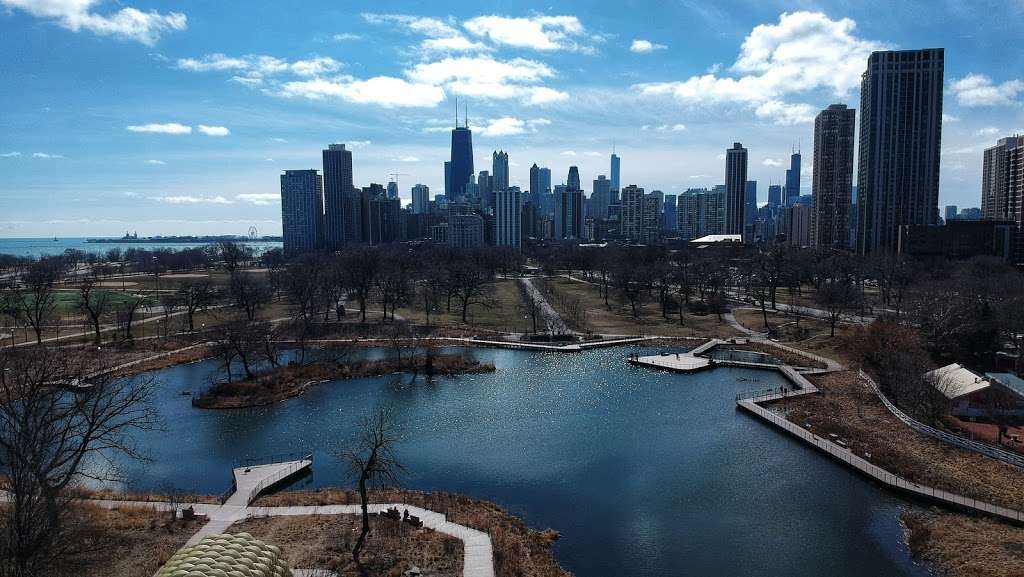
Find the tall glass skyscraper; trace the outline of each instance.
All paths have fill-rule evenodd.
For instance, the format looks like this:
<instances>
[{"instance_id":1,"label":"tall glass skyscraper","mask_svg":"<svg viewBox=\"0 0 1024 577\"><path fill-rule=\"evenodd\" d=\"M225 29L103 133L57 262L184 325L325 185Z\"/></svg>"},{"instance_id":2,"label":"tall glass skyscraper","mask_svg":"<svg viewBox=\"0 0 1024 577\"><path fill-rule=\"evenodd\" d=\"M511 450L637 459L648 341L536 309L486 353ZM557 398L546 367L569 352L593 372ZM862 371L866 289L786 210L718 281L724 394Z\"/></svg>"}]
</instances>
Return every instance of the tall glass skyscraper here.
<instances>
[{"instance_id":1,"label":"tall glass skyscraper","mask_svg":"<svg viewBox=\"0 0 1024 577\"><path fill-rule=\"evenodd\" d=\"M467 125L463 126L457 126L452 130L451 139L450 181L448 194L452 197L458 197L466 192L466 186L471 180L474 173L474 162L473 157L472 134Z\"/></svg>"},{"instance_id":2,"label":"tall glass skyscraper","mask_svg":"<svg viewBox=\"0 0 1024 577\"><path fill-rule=\"evenodd\" d=\"M801 170L802 158L799 151L796 151L791 154L790 164L790 168L786 170L785 195L784 204L788 206L795 204L801 193Z\"/></svg>"},{"instance_id":3,"label":"tall glass skyscraper","mask_svg":"<svg viewBox=\"0 0 1024 577\"><path fill-rule=\"evenodd\" d=\"M851 205L855 131L855 111L842 104L834 104L819 113L815 119L812 186L813 204L810 241L813 246L845 249L849 247L849 213Z\"/></svg>"},{"instance_id":4,"label":"tall glass skyscraper","mask_svg":"<svg viewBox=\"0 0 1024 577\"><path fill-rule=\"evenodd\" d=\"M744 230L745 216L745 203L747 176L748 160L747 150L737 141L732 148L726 150L726 189L725 234L742 235Z\"/></svg>"},{"instance_id":5,"label":"tall glass skyscraper","mask_svg":"<svg viewBox=\"0 0 1024 577\"><path fill-rule=\"evenodd\" d=\"M287 170L280 176L281 192L282 224L284 251L287 256L293 256L317 250L321 245L323 221L323 179L316 169L306 170Z\"/></svg>"},{"instance_id":6,"label":"tall glass skyscraper","mask_svg":"<svg viewBox=\"0 0 1024 577\"><path fill-rule=\"evenodd\" d=\"M352 152L346 149L344 144L331 144L322 152L323 174L323 199L324 225L323 235L324 249L332 251L340 249L346 241L352 242L358 240L358 230L352 239L348 234L356 224L352 219L355 209L353 205L354 189L352 171Z\"/></svg>"},{"instance_id":7,"label":"tall glass skyscraper","mask_svg":"<svg viewBox=\"0 0 1024 577\"><path fill-rule=\"evenodd\" d=\"M567 182L567 189L569 190L578 191L582 190L581 185L578 167L576 166L570 166L568 173Z\"/></svg>"},{"instance_id":8,"label":"tall glass skyscraper","mask_svg":"<svg viewBox=\"0 0 1024 577\"><path fill-rule=\"evenodd\" d=\"M611 190L617 192L620 190L620 157L613 153L612 152L610 162L610 180Z\"/></svg>"},{"instance_id":9,"label":"tall glass skyscraper","mask_svg":"<svg viewBox=\"0 0 1024 577\"><path fill-rule=\"evenodd\" d=\"M944 67L944 49L933 49L873 52L869 58L867 68L862 77L858 170L858 252L862 254L896 251L900 225L929 225L937 223Z\"/></svg>"}]
</instances>

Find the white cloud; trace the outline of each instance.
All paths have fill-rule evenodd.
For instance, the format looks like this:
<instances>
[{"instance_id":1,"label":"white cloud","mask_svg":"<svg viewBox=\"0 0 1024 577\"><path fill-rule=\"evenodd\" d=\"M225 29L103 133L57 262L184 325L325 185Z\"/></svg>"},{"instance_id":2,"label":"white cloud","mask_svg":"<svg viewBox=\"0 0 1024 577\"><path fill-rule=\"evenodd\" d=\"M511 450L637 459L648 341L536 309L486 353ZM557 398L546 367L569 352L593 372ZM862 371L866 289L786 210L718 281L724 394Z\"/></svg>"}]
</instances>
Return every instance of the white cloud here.
<instances>
[{"instance_id":1,"label":"white cloud","mask_svg":"<svg viewBox=\"0 0 1024 577\"><path fill-rule=\"evenodd\" d=\"M214 136L221 137L230 135L230 131L227 127L221 126L212 126L200 124L197 127L198 131L208 136Z\"/></svg>"},{"instance_id":2,"label":"white cloud","mask_svg":"<svg viewBox=\"0 0 1024 577\"><path fill-rule=\"evenodd\" d=\"M411 32L421 34L429 37L438 38L459 36L460 32L452 25L442 20L436 18L397 14L386 14L362 13L362 17L369 24L394 24L402 26Z\"/></svg>"},{"instance_id":3,"label":"white cloud","mask_svg":"<svg viewBox=\"0 0 1024 577\"><path fill-rule=\"evenodd\" d=\"M675 124L663 124L656 127L653 129L662 132L682 132L687 130L686 125L679 123ZM651 129L650 125L645 125L640 129L647 130Z\"/></svg>"},{"instance_id":4,"label":"white cloud","mask_svg":"<svg viewBox=\"0 0 1024 577\"><path fill-rule=\"evenodd\" d=\"M942 116L942 123L953 123L960 122L960 118L951 114L943 113Z\"/></svg>"},{"instance_id":5,"label":"white cloud","mask_svg":"<svg viewBox=\"0 0 1024 577\"><path fill-rule=\"evenodd\" d=\"M339 42L360 40L364 37L362 35L351 33L339 33L332 36L332 40Z\"/></svg>"},{"instance_id":6,"label":"white cloud","mask_svg":"<svg viewBox=\"0 0 1024 577\"><path fill-rule=\"evenodd\" d=\"M781 125L794 125L813 121L818 109L809 104L799 103L788 103L778 100L773 100L759 104L755 110L755 115L759 118L765 119Z\"/></svg>"},{"instance_id":7,"label":"white cloud","mask_svg":"<svg viewBox=\"0 0 1024 577\"><path fill-rule=\"evenodd\" d=\"M232 204L232 201L222 196L206 197L200 197L188 195L178 195L176 196L164 196L150 197L151 200L167 204Z\"/></svg>"},{"instance_id":8,"label":"white cloud","mask_svg":"<svg viewBox=\"0 0 1024 577\"><path fill-rule=\"evenodd\" d=\"M151 165L159 166L166 165L166 162L156 159L149 159L145 161L146 164Z\"/></svg>"},{"instance_id":9,"label":"white cloud","mask_svg":"<svg viewBox=\"0 0 1024 577\"><path fill-rule=\"evenodd\" d=\"M779 160L769 158L765 158L762 163L764 166L771 167L781 167L783 163Z\"/></svg>"},{"instance_id":10,"label":"white cloud","mask_svg":"<svg viewBox=\"0 0 1024 577\"><path fill-rule=\"evenodd\" d=\"M371 145L371 140L358 140L356 141L351 141L347 143L349 147L354 149L359 148L363 148Z\"/></svg>"},{"instance_id":11,"label":"white cloud","mask_svg":"<svg viewBox=\"0 0 1024 577\"><path fill-rule=\"evenodd\" d=\"M953 82L951 88L961 106L974 107L1010 105L1015 103L1018 94L1024 91L1024 81L1018 80L1009 80L999 84L995 84L990 77L982 74L971 73L963 78Z\"/></svg>"},{"instance_id":12,"label":"white cloud","mask_svg":"<svg viewBox=\"0 0 1024 577\"><path fill-rule=\"evenodd\" d=\"M243 85L252 87L259 86L263 84L263 79L259 77L233 76L228 81L239 83Z\"/></svg>"},{"instance_id":13,"label":"white cloud","mask_svg":"<svg viewBox=\"0 0 1024 577\"><path fill-rule=\"evenodd\" d=\"M266 205L278 204L280 200L280 194L276 193L247 193L235 195L237 200L261 206Z\"/></svg>"},{"instance_id":14,"label":"white cloud","mask_svg":"<svg viewBox=\"0 0 1024 577\"><path fill-rule=\"evenodd\" d=\"M572 150L561 151L560 155L567 156L572 156L570 157L578 156L576 152Z\"/></svg>"},{"instance_id":15,"label":"white cloud","mask_svg":"<svg viewBox=\"0 0 1024 577\"><path fill-rule=\"evenodd\" d=\"M602 153L595 151L585 151L582 155L589 157L602 157L603 155Z\"/></svg>"},{"instance_id":16,"label":"white cloud","mask_svg":"<svg viewBox=\"0 0 1024 577\"><path fill-rule=\"evenodd\" d=\"M153 10L145 12L133 7L125 7L116 12L104 15L92 12L93 5L98 4L101 0L0 0L0 4L9 8L22 10L36 17L55 21L61 26L72 31L87 30L99 35L110 36L137 41L148 46L153 45L166 32L186 30L187 26L187 15L177 12L170 12L163 14Z\"/></svg>"},{"instance_id":17,"label":"white cloud","mask_svg":"<svg viewBox=\"0 0 1024 577\"><path fill-rule=\"evenodd\" d=\"M129 198L133 198L138 196L138 193L131 191L126 191L122 193L122 196Z\"/></svg>"},{"instance_id":18,"label":"white cloud","mask_svg":"<svg viewBox=\"0 0 1024 577\"><path fill-rule=\"evenodd\" d=\"M845 96L858 85L868 57L872 51L888 48L887 44L863 39L853 35L857 23L850 19L831 20L824 13L801 11L782 14L777 23L756 26L745 39L735 62L730 69L732 76L721 76L715 71L681 81L642 84L636 85L641 94L650 96L667 95L688 106L738 104L753 109L757 117L783 124L794 124L812 119L814 108L809 105L788 103L782 99L791 94L816 90L827 90L838 96Z\"/></svg>"},{"instance_id":19,"label":"white cloud","mask_svg":"<svg viewBox=\"0 0 1024 577\"><path fill-rule=\"evenodd\" d=\"M358 104L374 104L386 107L434 107L445 99L444 89L434 85L385 76L378 76L365 80L357 80L347 77L332 80L319 78L305 81L295 81L284 83L281 87L281 94L287 97L299 97L315 100L331 97Z\"/></svg>"},{"instance_id":20,"label":"white cloud","mask_svg":"<svg viewBox=\"0 0 1024 577\"><path fill-rule=\"evenodd\" d=\"M642 54L649 53L658 50L663 50L667 48L667 46L662 44L653 43L647 40L641 39L634 39L629 48L631 52Z\"/></svg>"},{"instance_id":21,"label":"white cloud","mask_svg":"<svg viewBox=\"0 0 1024 577\"><path fill-rule=\"evenodd\" d=\"M474 125L470 127L479 134L483 136L505 136L516 135L531 132L536 132L538 127L550 125L551 121L547 119L541 118L526 120L506 116L499 118L487 120L484 125Z\"/></svg>"},{"instance_id":22,"label":"white cloud","mask_svg":"<svg viewBox=\"0 0 1024 577\"><path fill-rule=\"evenodd\" d=\"M246 55L233 57L220 53L211 53L198 58L182 58L177 60L176 68L192 72L227 71L241 73L232 77L233 81L249 84L257 84L265 77L286 73L306 77L313 77L337 71L342 67L342 63L331 58L318 56L303 60L290 61L267 55Z\"/></svg>"},{"instance_id":23,"label":"white cloud","mask_svg":"<svg viewBox=\"0 0 1024 577\"><path fill-rule=\"evenodd\" d=\"M20 157L21 153L17 151L11 151L13 152L1 153L0 154L0 158L13 158Z\"/></svg>"},{"instance_id":24,"label":"white cloud","mask_svg":"<svg viewBox=\"0 0 1024 577\"><path fill-rule=\"evenodd\" d=\"M151 123L140 125L130 125L126 127L127 130L138 133L151 133L179 135L192 133L192 127L176 123Z\"/></svg>"},{"instance_id":25,"label":"white cloud","mask_svg":"<svg viewBox=\"0 0 1024 577\"><path fill-rule=\"evenodd\" d=\"M542 105L566 101L570 98L567 93L546 87L534 87L529 90L528 95L524 102L530 105Z\"/></svg>"},{"instance_id":26,"label":"white cloud","mask_svg":"<svg viewBox=\"0 0 1024 577\"><path fill-rule=\"evenodd\" d=\"M574 40L583 37L585 31L577 16L536 16L528 18L517 18L489 15L472 18L462 25L470 34L489 40L495 44L519 48L527 48L544 51L585 49Z\"/></svg>"},{"instance_id":27,"label":"white cloud","mask_svg":"<svg viewBox=\"0 0 1024 577\"><path fill-rule=\"evenodd\" d=\"M413 163L420 162L420 158L415 156L401 156L397 157L392 157L391 160L392 162Z\"/></svg>"},{"instance_id":28,"label":"white cloud","mask_svg":"<svg viewBox=\"0 0 1024 577\"><path fill-rule=\"evenodd\" d=\"M980 129L975 132L975 136L988 138L996 136L1000 134L1001 130L995 127L985 127Z\"/></svg>"},{"instance_id":29,"label":"white cloud","mask_svg":"<svg viewBox=\"0 0 1024 577\"><path fill-rule=\"evenodd\" d=\"M436 38L429 38L424 40L420 46L427 51L446 52L485 51L491 49L483 43L472 41L463 36L452 36L454 37Z\"/></svg>"},{"instance_id":30,"label":"white cloud","mask_svg":"<svg viewBox=\"0 0 1024 577\"><path fill-rule=\"evenodd\" d=\"M283 138L277 137L272 137L272 139L274 142L283 143L288 143L289 141Z\"/></svg>"},{"instance_id":31,"label":"white cloud","mask_svg":"<svg viewBox=\"0 0 1024 577\"><path fill-rule=\"evenodd\" d=\"M63 155L46 153L42 152L36 152L32 154L32 158L43 159L62 159L66 158Z\"/></svg>"}]
</instances>

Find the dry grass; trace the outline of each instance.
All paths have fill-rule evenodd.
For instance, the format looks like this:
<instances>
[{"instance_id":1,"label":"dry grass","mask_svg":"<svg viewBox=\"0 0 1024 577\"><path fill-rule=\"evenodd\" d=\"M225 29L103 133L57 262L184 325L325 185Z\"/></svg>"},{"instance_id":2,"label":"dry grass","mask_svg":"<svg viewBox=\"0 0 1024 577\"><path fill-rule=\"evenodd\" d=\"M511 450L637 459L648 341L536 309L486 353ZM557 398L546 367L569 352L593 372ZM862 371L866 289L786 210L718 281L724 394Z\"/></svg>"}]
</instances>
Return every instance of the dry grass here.
<instances>
[{"instance_id":1,"label":"dry grass","mask_svg":"<svg viewBox=\"0 0 1024 577\"><path fill-rule=\"evenodd\" d=\"M153 575L202 525L204 520L170 522L169 513L139 508L128 508L112 510L81 504L84 526L73 538L79 550L67 563L67 574L80 575L91 577L136 577Z\"/></svg>"},{"instance_id":2,"label":"dry grass","mask_svg":"<svg viewBox=\"0 0 1024 577\"><path fill-rule=\"evenodd\" d=\"M607 307L598 286L561 277L532 280L538 288L544 286L559 298L550 299L550 303L568 324L581 331L603 334L640 335L657 335L691 337L701 336L716 337L738 336L738 332L725 321L719 321L716 315L711 314L702 316L684 314L684 324L680 326L677 312L662 318L658 302L647 299L639 318L634 318L629 305L618 298L613 290ZM577 301L582 312L576 320L563 303Z\"/></svg>"},{"instance_id":3,"label":"dry grass","mask_svg":"<svg viewBox=\"0 0 1024 577\"><path fill-rule=\"evenodd\" d=\"M571 575L557 564L550 552L550 546L558 537L558 533L549 529L540 531L529 528L522 521L495 504L459 495L398 490L376 491L371 494L371 502L383 503L398 502L421 507L446 514L449 520L488 533L492 539L496 577L567 577ZM264 506L351 504L358 503L358 495L355 491L339 489L324 489L311 492L291 492L259 497L253 505Z\"/></svg>"},{"instance_id":4,"label":"dry grass","mask_svg":"<svg viewBox=\"0 0 1024 577\"><path fill-rule=\"evenodd\" d=\"M929 512L911 511L903 513L903 520L907 530L907 538L911 552L916 557L932 562L943 575L950 577L1019 577L1024 574L1024 528L1016 527L987 518L933 510Z\"/></svg>"},{"instance_id":5,"label":"dry grass","mask_svg":"<svg viewBox=\"0 0 1024 577\"><path fill-rule=\"evenodd\" d=\"M492 291L488 304L471 305L467 312L467 322L463 323L461 317L461 309L456 300L452 299L452 310L449 312L445 310L446 303L442 300L439 311L433 312L430 317L431 325L436 326L473 328L506 332L524 332L530 324L519 307L522 301L517 279L500 279L490 284ZM426 324L422 304L415 302L411 306L400 307L397 312L398 316L418 324Z\"/></svg>"},{"instance_id":6,"label":"dry grass","mask_svg":"<svg viewBox=\"0 0 1024 577\"><path fill-rule=\"evenodd\" d=\"M802 425L808 422L816 434L824 436L833 432L848 440L852 451L859 455L870 454L870 462L913 481L1018 510L1024 509L1024 471L975 453L954 447L913 431L890 413L867 387L859 382L854 371L842 371L825 375L809 376L822 393L786 400L771 406L787 411L789 420Z\"/></svg>"},{"instance_id":7,"label":"dry grass","mask_svg":"<svg viewBox=\"0 0 1024 577\"><path fill-rule=\"evenodd\" d=\"M359 535L361 524L360 515L332 515L255 518L234 525L227 531L231 533L247 532L264 541L281 547L287 558L289 567L296 569L328 569L346 577L361 575L351 558L351 549ZM416 529L407 524L373 515L371 519L371 529L361 559L367 576L396 577L414 565L430 575L455 577L462 574L463 548L460 540L428 529Z\"/></svg>"}]
</instances>

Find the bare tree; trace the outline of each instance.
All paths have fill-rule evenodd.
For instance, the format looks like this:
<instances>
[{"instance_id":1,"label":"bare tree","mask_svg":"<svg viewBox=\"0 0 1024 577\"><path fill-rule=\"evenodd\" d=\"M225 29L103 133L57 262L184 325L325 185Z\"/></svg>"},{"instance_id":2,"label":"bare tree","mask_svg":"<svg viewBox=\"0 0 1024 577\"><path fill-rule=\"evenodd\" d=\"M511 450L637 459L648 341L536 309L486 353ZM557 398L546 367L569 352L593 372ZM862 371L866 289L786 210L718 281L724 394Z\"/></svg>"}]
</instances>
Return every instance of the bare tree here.
<instances>
[{"instance_id":1,"label":"bare tree","mask_svg":"<svg viewBox=\"0 0 1024 577\"><path fill-rule=\"evenodd\" d=\"M123 335L125 339L133 339L133 335L132 330L135 317L138 311L146 301L144 297L128 296L121 304L118 313L120 323L123 331Z\"/></svg>"},{"instance_id":2,"label":"bare tree","mask_svg":"<svg viewBox=\"0 0 1024 577\"><path fill-rule=\"evenodd\" d=\"M37 342L41 344L45 323L51 319L57 307L56 284L60 277L60 266L52 259L43 259L29 265L21 278L21 287L11 286L8 293L9 301L19 318L31 327L35 333Z\"/></svg>"},{"instance_id":3,"label":"bare tree","mask_svg":"<svg viewBox=\"0 0 1024 577\"><path fill-rule=\"evenodd\" d=\"M69 358L66 349L36 349L23 351L0 351L0 489L8 495L8 502L0 510L5 530L0 535L0 575L15 577L32 577L51 574L75 540L67 538L68 522L74 510L69 505L73 489L84 480L123 480L115 464L119 457L143 458L132 438L137 431L158 429L159 421L151 401L151 388L146 380L96 377L89 381L89 390L71 392L61 389L56 383L79 381L86 372L80 358Z\"/></svg>"},{"instance_id":4,"label":"bare tree","mask_svg":"<svg viewBox=\"0 0 1024 577\"><path fill-rule=\"evenodd\" d=\"M857 288L849 279L839 278L825 282L816 292L816 302L828 312L830 323L830 336L834 337L837 324L844 312L855 309L859 305L860 293Z\"/></svg>"},{"instance_id":5,"label":"bare tree","mask_svg":"<svg viewBox=\"0 0 1024 577\"><path fill-rule=\"evenodd\" d=\"M360 311L360 318L362 323L366 322L367 303L380 271L379 255L377 250L366 247L360 247L345 253L342 260L342 265L346 275L346 286L356 297Z\"/></svg>"},{"instance_id":6,"label":"bare tree","mask_svg":"<svg viewBox=\"0 0 1024 577\"><path fill-rule=\"evenodd\" d=\"M216 295L216 291L209 279L197 282L187 282L181 285L177 292L178 297L180 298L186 312L189 331L194 333L194 320L197 313L209 307Z\"/></svg>"},{"instance_id":7,"label":"bare tree","mask_svg":"<svg viewBox=\"0 0 1024 577\"><path fill-rule=\"evenodd\" d=\"M360 566L360 555L369 532L368 491L371 487L394 485L405 470L395 454L400 438L398 434L393 410L389 408L380 408L371 415L364 417L358 422L356 435L349 448L341 454L357 478L362 514L362 525L360 535L352 549L353 561Z\"/></svg>"},{"instance_id":8,"label":"bare tree","mask_svg":"<svg viewBox=\"0 0 1024 577\"><path fill-rule=\"evenodd\" d=\"M101 320L109 311L114 304L110 292L98 287L98 278L94 275L89 275L83 279L79 287L79 308L85 312L93 326L95 342L98 346L101 342Z\"/></svg>"},{"instance_id":9,"label":"bare tree","mask_svg":"<svg viewBox=\"0 0 1024 577\"><path fill-rule=\"evenodd\" d=\"M451 279L455 288L455 296L459 303L461 310L461 319L463 323L468 322L467 317L469 308L474 305L484 305L490 302L489 297L491 293L490 277L483 268L471 262L466 262L452 272Z\"/></svg>"},{"instance_id":10,"label":"bare tree","mask_svg":"<svg viewBox=\"0 0 1024 577\"><path fill-rule=\"evenodd\" d=\"M237 272L231 277L230 286L230 292L237 306L243 310L250 321L255 320L257 311L270 301L272 296L271 290L265 282L251 274Z\"/></svg>"}]
</instances>

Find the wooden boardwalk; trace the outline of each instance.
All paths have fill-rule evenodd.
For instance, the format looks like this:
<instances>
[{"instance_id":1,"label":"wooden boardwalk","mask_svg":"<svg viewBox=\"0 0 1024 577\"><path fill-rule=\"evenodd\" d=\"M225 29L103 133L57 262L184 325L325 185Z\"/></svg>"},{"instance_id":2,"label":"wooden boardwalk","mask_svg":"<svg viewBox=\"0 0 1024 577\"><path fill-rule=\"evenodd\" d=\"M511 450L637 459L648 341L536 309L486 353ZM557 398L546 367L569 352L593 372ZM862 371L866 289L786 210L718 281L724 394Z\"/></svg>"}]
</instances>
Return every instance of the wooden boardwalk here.
<instances>
[{"instance_id":1,"label":"wooden boardwalk","mask_svg":"<svg viewBox=\"0 0 1024 577\"><path fill-rule=\"evenodd\" d=\"M312 467L312 461L311 457L299 460L259 465L238 467L233 469L235 492L225 501L224 506L248 506L260 493L268 488Z\"/></svg>"}]
</instances>

